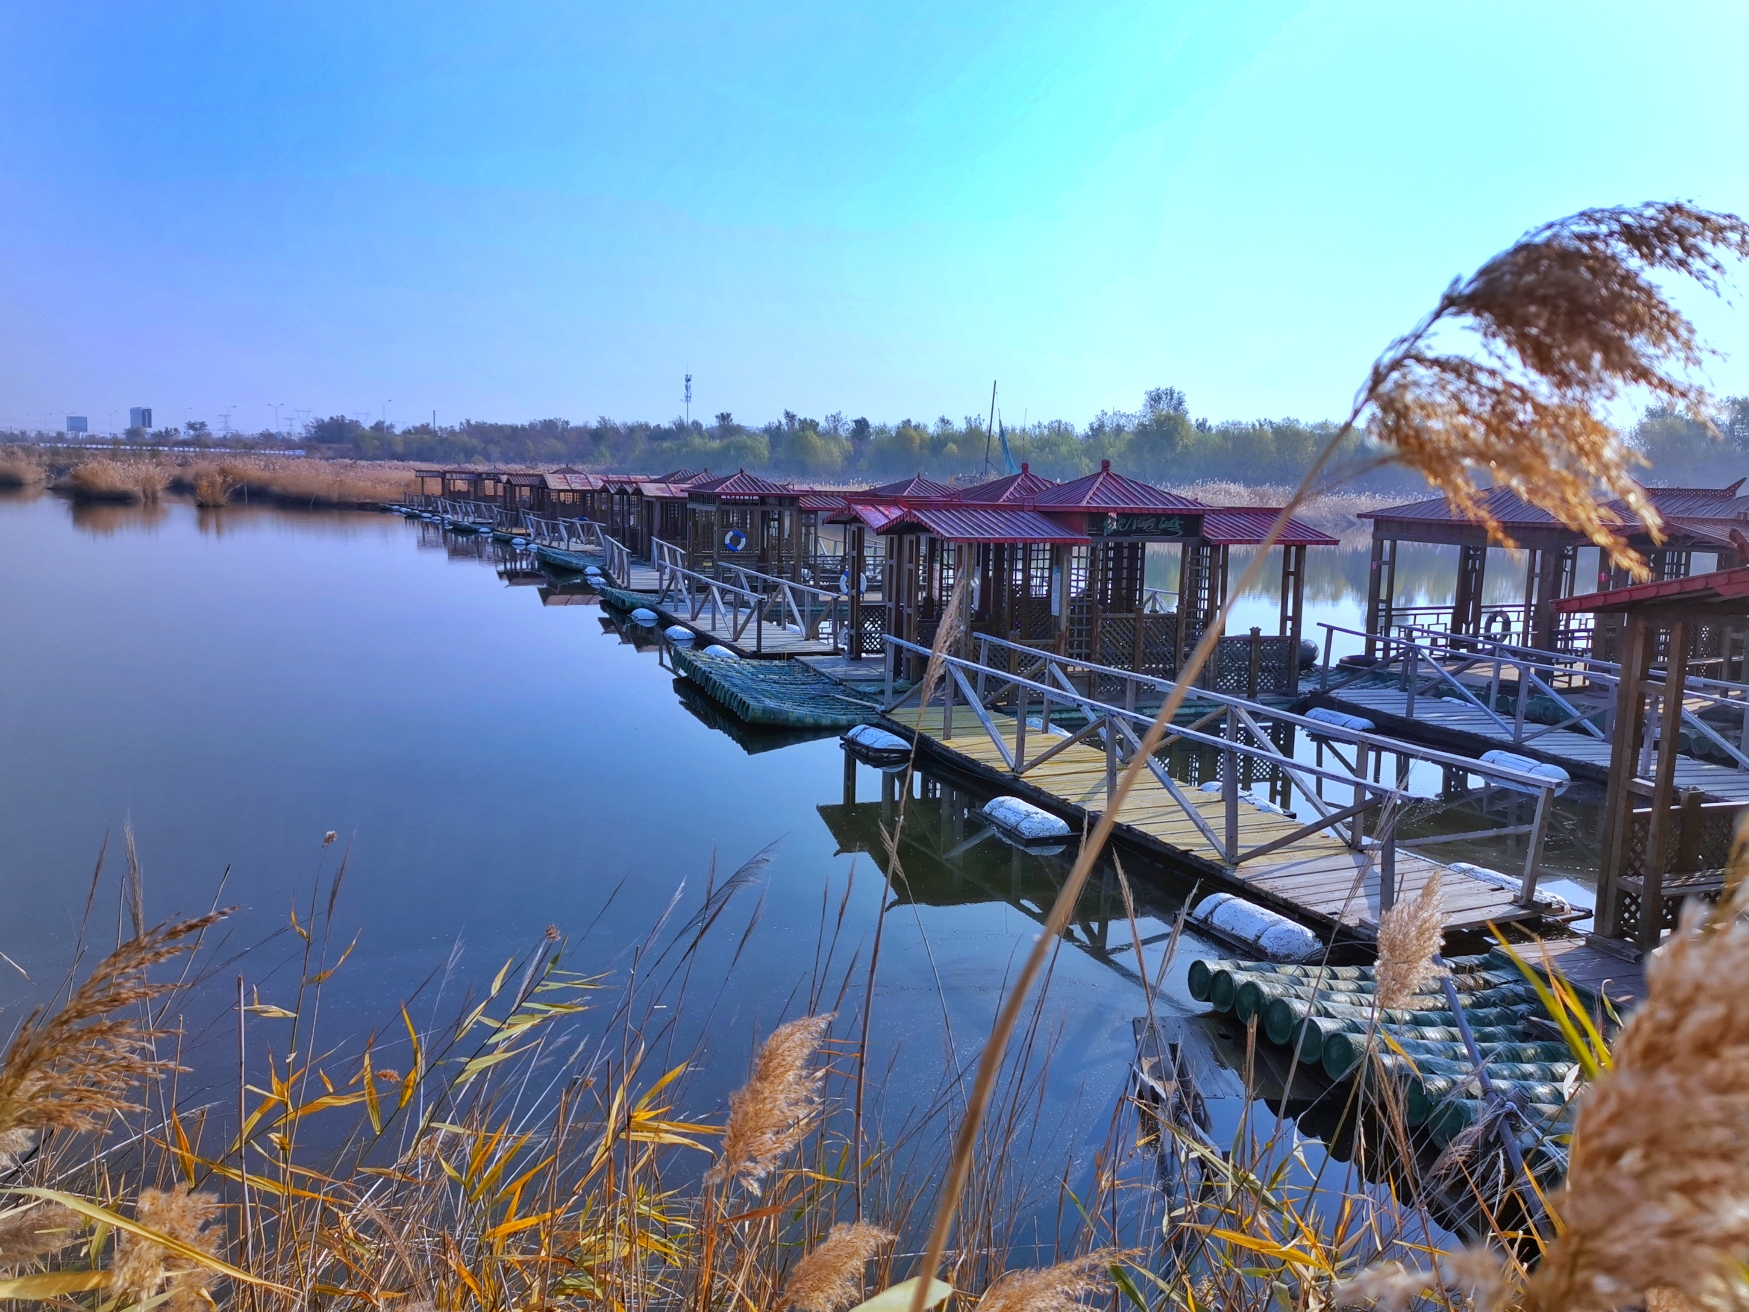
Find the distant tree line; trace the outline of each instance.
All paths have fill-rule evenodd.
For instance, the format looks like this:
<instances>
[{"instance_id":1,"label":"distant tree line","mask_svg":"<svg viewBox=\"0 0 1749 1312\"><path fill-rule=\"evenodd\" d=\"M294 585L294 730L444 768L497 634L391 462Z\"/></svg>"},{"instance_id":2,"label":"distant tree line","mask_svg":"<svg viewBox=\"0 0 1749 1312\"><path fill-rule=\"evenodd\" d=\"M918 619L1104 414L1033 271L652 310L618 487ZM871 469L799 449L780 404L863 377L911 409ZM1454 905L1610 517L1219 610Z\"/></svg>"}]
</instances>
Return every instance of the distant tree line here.
<instances>
[{"instance_id":1,"label":"distant tree line","mask_svg":"<svg viewBox=\"0 0 1749 1312\"><path fill-rule=\"evenodd\" d=\"M1670 485L1717 486L1749 474L1749 396L1727 397L1712 414L1702 417L1689 415L1665 405L1649 408L1629 432L1629 441L1651 462L1647 480Z\"/></svg>"},{"instance_id":2,"label":"distant tree line","mask_svg":"<svg viewBox=\"0 0 1749 1312\"><path fill-rule=\"evenodd\" d=\"M1218 422L1190 416L1184 394L1173 387L1147 391L1139 411L1102 411L1083 429L1060 419L991 431L984 416L877 423L836 412L817 419L785 411L781 418L756 427L740 423L727 411L711 421L625 422L604 417L585 425L558 418L515 424L471 420L440 428L425 424L404 428L335 416L308 424L305 435L311 450L368 459L396 459L445 464L573 465L599 471L660 473L680 467L727 472L742 468L769 475L831 482L884 481L920 472L941 480L982 476L986 469L1003 470L1002 438L1015 461L1053 478L1072 478L1097 468L1102 460L1135 477L1174 484L1213 479L1294 483L1336 429L1329 421L1306 422L1293 418ZM1363 441L1354 438L1351 455L1363 456ZM1386 472L1384 482L1401 482L1398 474Z\"/></svg>"}]
</instances>

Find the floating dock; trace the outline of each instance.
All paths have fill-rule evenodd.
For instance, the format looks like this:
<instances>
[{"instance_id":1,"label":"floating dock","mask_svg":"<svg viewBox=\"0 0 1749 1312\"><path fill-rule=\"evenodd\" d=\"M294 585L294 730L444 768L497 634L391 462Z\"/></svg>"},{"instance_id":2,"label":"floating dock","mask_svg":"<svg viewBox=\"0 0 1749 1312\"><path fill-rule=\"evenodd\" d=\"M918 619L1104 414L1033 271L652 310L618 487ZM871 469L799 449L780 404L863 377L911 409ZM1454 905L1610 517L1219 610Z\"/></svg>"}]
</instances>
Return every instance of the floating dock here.
<instances>
[{"instance_id":1,"label":"floating dock","mask_svg":"<svg viewBox=\"0 0 1749 1312\"><path fill-rule=\"evenodd\" d=\"M880 719L878 704L860 697L799 661L751 661L729 656L717 656L676 645L671 655L675 669L748 724L809 729L843 729Z\"/></svg>"},{"instance_id":2,"label":"floating dock","mask_svg":"<svg viewBox=\"0 0 1749 1312\"><path fill-rule=\"evenodd\" d=\"M1302 835L1275 852L1232 867L1152 772L1142 773L1118 817L1116 832L1122 839L1156 854L1212 888L1235 892L1329 933L1368 943L1375 939L1380 914L1380 869L1375 850L1354 850L1329 830ZM1097 812L1105 793L1109 765L1105 751L1078 742L1061 748L1053 757L1015 778L975 708L955 705L949 733L940 704L919 711L914 705L889 710L886 717L935 757L1069 819L1077 829ZM1528 908L1515 902L1515 890L1405 851L1395 857L1397 900L1414 898L1437 871L1448 932L1483 930L1490 924L1553 921L1572 916L1572 910L1550 898ZM1251 850L1292 836L1302 823L1243 794L1239 812L1240 845ZM1220 832L1225 821L1222 796L1190 787L1184 793L1211 831ZM1013 718L991 715L993 725L1004 734L1011 754L1016 746Z\"/></svg>"}]
</instances>

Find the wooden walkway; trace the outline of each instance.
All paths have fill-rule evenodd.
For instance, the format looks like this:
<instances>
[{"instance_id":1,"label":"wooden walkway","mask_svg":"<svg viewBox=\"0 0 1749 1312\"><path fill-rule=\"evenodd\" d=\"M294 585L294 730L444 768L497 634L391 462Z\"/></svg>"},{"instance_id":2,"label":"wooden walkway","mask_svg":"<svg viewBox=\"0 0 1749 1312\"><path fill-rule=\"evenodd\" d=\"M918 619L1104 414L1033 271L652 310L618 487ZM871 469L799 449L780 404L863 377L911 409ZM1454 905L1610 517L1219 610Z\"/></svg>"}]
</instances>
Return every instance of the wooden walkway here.
<instances>
[{"instance_id":1,"label":"wooden walkway","mask_svg":"<svg viewBox=\"0 0 1749 1312\"><path fill-rule=\"evenodd\" d=\"M1446 737L1452 744L1473 752L1500 748L1560 765L1578 777L1601 783L1607 780L1610 755L1610 742L1578 731L1561 729L1539 733L1522 744L1513 744L1510 735L1478 708L1457 700L1423 694L1416 697L1413 715L1409 716L1406 692L1397 688L1346 688L1313 696L1316 702L1374 720L1382 731L1411 739L1429 739L1431 730ZM1717 800L1749 801L1749 772L1681 755L1676 762L1675 789L1698 788ZM1527 725L1527 733L1539 726Z\"/></svg>"},{"instance_id":2,"label":"wooden walkway","mask_svg":"<svg viewBox=\"0 0 1749 1312\"><path fill-rule=\"evenodd\" d=\"M1239 891L1298 919L1369 941L1376 937L1379 914L1379 875L1372 854L1353 851L1328 830L1308 835L1287 847L1232 868L1153 775L1143 772L1119 817L1119 833L1229 890ZM943 708L934 704L921 713L912 705L889 712L888 719L911 734L921 732L929 750L1034 803L1079 822L1104 799L1107 764L1103 749L1076 743L1016 779L971 707L955 706L951 736L943 736ZM1435 871L1439 871L1447 931L1474 930L1496 923L1538 920L1554 916L1555 908L1532 909L1515 905L1511 892L1405 851L1395 861L1399 900L1415 896ZM1249 804L1242 797L1239 815L1243 845L1248 848L1294 832L1303 822ZM1218 834L1225 823L1222 797L1185 786L1190 801Z\"/></svg>"}]
</instances>

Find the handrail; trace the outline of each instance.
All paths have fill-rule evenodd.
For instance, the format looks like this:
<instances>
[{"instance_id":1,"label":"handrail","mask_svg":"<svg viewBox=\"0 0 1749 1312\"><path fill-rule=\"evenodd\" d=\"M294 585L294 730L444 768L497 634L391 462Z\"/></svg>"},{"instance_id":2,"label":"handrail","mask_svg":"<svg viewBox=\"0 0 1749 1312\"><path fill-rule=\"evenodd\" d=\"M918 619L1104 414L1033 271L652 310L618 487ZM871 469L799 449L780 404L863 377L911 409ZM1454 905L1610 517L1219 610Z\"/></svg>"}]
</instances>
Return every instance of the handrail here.
<instances>
[{"instance_id":1,"label":"handrail","mask_svg":"<svg viewBox=\"0 0 1749 1312\"><path fill-rule=\"evenodd\" d=\"M759 641L763 641L763 623L767 608L775 604L778 613L770 617L777 623L791 625L804 636L817 634L820 619L831 624L831 645L836 649L843 648L843 629L847 617L840 613L847 605L847 595L768 575L732 563L718 562L719 574L726 570L740 577L739 587L720 578L713 580L683 565L684 552L670 544L655 539L653 555L658 573L658 592L665 597L676 585L689 598L708 582L728 588L734 595L754 598L760 614Z\"/></svg>"},{"instance_id":2,"label":"handrail","mask_svg":"<svg viewBox=\"0 0 1749 1312\"><path fill-rule=\"evenodd\" d=\"M795 629L805 637L810 633L811 610L804 616L789 589L769 595L670 563L658 565L658 595L665 601L677 595L689 621L697 623L708 611L710 618L705 627L722 633L726 617L730 640L739 643L752 628L754 650L763 653L767 620L782 625L785 611L796 618ZM831 621L832 647L842 647L842 620L835 608L825 617ZM774 603L779 610L775 616L769 614Z\"/></svg>"},{"instance_id":3,"label":"handrail","mask_svg":"<svg viewBox=\"0 0 1749 1312\"><path fill-rule=\"evenodd\" d=\"M1537 808L1517 903L1533 906L1548 812L1556 786L1550 779L1376 735L1347 730L1260 704L1198 689L1197 694L1225 705L1225 735L1208 734L1196 726L1172 726L1171 739L1198 743L1221 752L1225 834L1218 837L1156 759L1146 763L1162 787L1229 865L1236 866L1324 829L1336 830L1351 848L1363 848L1365 812L1413 797L1408 790L1366 778L1366 754L1359 750L1346 773L1284 757L1259 729L1260 716L1302 726L1316 735L1458 767L1478 775L1509 781L1537 795ZM1121 707L1075 691L1060 667L1073 664L1166 690L1170 682L1108 667L1092 667L995 638L988 642L1036 658L1044 671L1057 676L1057 683L1040 681L983 663L941 653L887 634L888 694L882 708L889 713L924 690L919 682L894 700L890 686L894 655L901 652L940 661L946 677L940 680L944 740L952 738L955 694L967 701L1012 773L1018 777L1078 741L1098 739L1106 750L1106 805L1110 805L1119 764L1133 757L1152 717L1131 707ZM1353 789L1354 804L1334 812L1319 804L1319 819L1247 851L1239 850L1237 758L1250 758L1303 779L1328 780ZM1028 701L1033 693L1041 699L1041 723L1048 727L1052 702L1078 708L1088 724L1027 762ZM1394 900L1395 808L1381 816L1381 902L1387 906ZM1017 696L1013 747L991 719L989 704L1012 690ZM1239 740L1241 727L1256 740L1251 745ZM993 694L984 692L989 679L1000 680Z\"/></svg>"},{"instance_id":4,"label":"handrail","mask_svg":"<svg viewBox=\"0 0 1749 1312\"><path fill-rule=\"evenodd\" d=\"M1456 677L1470 668L1485 664L1494 666L1490 700L1497 700L1503 669L1509 666L1517 671L1518 698L1510 731L1513 745L1522 745L1553 732L1576 725L1596 740L1603 740L1606 734L1553 686L1552 679L1581 677L1611 691L1612 704L1619 701L1620 664L1584 657L1569 657L1463 635L1451 636L1491 651L1454 652L1448 644L1445 655L1408 637L1374 634L1321 621L1327 632L1326 647L1329 651L1329 633L1342 632L1384 644L1384 658L1374 670L1393 664L1392 647L1428 657L1430 668L1460 691L1465 699L1489 715L1505 731L1508 723L1489 706L1484 706ZM1733 745L1685 704L1679 711L1682 724L1720 749L1742 770L1749 770L1749 685L1699 678L1685 681L1684 700L1694 699L1745 711L1741 743ZM1527 704L1533 688L1552 700L1568 718L1528 733L1524 730ZM1406 713L1413 715L1414 689L1410 687L1409 670L1405 669L1405 688L1409 695ZM1322 675L1327 689L1330 666L1328 658ZM1447 670L1446 661L1458 661L1456 670Z\"/></svg>"}]
</instances>

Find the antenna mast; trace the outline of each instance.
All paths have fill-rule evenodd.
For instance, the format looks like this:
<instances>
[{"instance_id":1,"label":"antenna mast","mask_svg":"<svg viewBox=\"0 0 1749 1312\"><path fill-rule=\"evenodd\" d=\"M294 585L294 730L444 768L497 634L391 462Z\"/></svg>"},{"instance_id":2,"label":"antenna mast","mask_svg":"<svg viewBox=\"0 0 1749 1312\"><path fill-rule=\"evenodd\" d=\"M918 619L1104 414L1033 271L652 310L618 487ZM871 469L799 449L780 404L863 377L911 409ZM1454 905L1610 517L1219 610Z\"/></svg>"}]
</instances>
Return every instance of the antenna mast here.
<instances>
[{"instance_id":1,"label":"antenna mast","mask_svg":"<svg viewBox=\"0 0 1749 1312\"><path fill-rule=\"evenodd\" d=\"M686 421L690 428L690 405L692 401L692 376L689 371L685 376L685 383L684 398L686 409Z\"/></svg>"},{"instance_id":2,"label":"antenna mast","mask_svg":"<svg viewBox=\"0 0 1749 1312\"><path fill-rule=\"evenodd\" d=\"M991 472L990 455L990 444L995 418L996 392L997 382L993 379L990 415L986 430L985 472L987 476Z\"/></svg>"}]
</instances>

